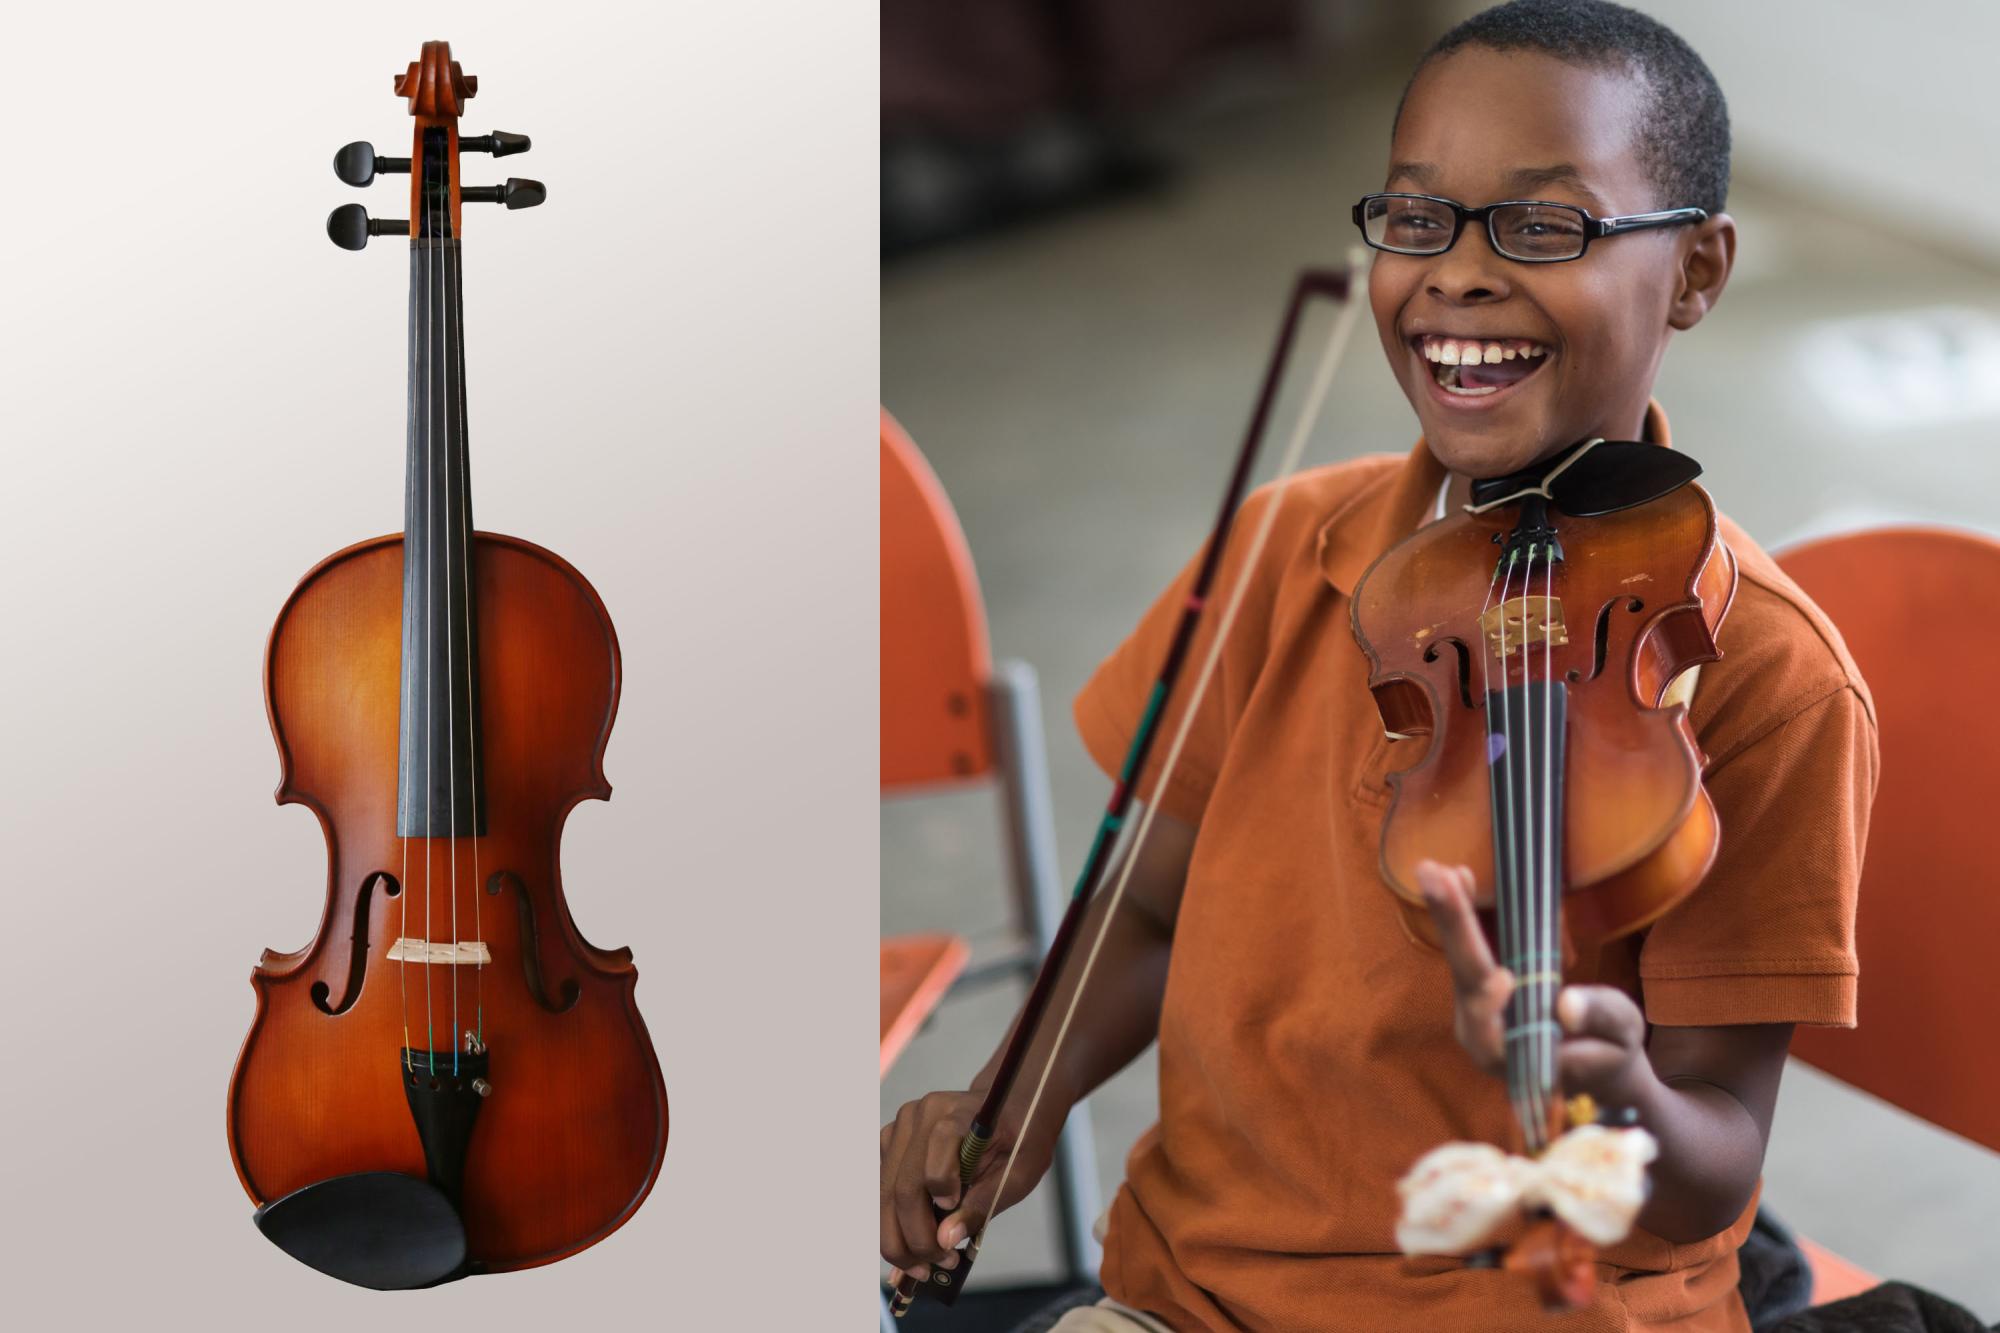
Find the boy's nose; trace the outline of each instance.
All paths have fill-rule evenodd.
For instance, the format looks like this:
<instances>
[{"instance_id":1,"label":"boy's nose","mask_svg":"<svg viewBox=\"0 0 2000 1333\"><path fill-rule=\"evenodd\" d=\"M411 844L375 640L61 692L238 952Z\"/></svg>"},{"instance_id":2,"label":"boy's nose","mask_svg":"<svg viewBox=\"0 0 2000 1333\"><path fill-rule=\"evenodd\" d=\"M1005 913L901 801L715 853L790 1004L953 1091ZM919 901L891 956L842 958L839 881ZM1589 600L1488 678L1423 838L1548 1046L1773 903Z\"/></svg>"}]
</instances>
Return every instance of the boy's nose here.
<instances>
[{"instance_id":1,"label":"boy's nose","mask_svg":"<svg viewBox=\"0 0 2000 1333\"><path fill-rule=\"evenodd\" d=\"M1450 250L1436 257L1425 282L1430 295L1455 304L1478 304L1504 299L1512 291L1507 272L1510 262L1495 253L1483 228L1469 224Z\"/></svg>"}]
</instances>

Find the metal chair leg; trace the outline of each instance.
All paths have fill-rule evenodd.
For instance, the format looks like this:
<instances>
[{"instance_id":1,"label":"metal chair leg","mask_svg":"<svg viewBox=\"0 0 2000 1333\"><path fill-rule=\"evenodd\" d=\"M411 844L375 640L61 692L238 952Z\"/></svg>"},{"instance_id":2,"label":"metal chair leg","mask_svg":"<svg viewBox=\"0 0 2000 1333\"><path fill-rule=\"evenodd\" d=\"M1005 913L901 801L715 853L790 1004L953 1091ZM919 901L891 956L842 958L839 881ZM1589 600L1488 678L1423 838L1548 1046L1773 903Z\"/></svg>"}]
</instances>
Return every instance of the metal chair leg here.
<instances>
[{"instance_id":1,"label":"metal chair leg","mask_svg":"<svg viewBox=\"0 0 2000 1333\"><path fill-rule=\"evenodd\" d=\"M1047 953L1069 901L1060 880L1036 673L1028 663L1008 659L995 665L991 702L1012 873L1021 923L1036 943L1037 958ZM1101 1208L1091 1122L1087 1106L1081 1103L1071 1110L1060 1138L1054 1164L1064 1255L1073 1280L1093 1280L1101 1266L1102 1252L1091 1231Z\"/></svg>"}]
</instances>

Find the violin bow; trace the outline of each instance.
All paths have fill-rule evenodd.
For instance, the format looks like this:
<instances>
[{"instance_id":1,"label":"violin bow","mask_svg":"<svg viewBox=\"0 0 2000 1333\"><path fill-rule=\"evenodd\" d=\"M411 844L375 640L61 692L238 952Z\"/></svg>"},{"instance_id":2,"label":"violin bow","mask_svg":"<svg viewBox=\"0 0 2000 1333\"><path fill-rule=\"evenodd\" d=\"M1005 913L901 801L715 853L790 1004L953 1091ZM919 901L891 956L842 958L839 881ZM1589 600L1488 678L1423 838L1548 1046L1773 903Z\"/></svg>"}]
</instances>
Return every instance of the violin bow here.
<instances>
[{"instance_id":1,"label":"violin bow","mask_svg":"<svg viewBox=\"0 0 2000 1333\"><path fill-rule=\"evenodd\" d=\"M1249 482L1307 301L1321 295L1341 304L1263 510L1151 792L1133 832L1119 872L1004 1165L994 1198L1001 1199L1095 964L1205 694L1274 524L1290 479L1296 472L1363 305L1352 297L1364 285L1372 254L1359 246L1350 252L1347 270L1307 269L1297 276L1246 433L1231 470L1219 511L1159 674L1155 680L1063 916L990 1085L959 1148L961 1202L994 1140L1001 1114L1036 1036L1086 913L1101 884L1170 699L1183 670ZM983 1241L991 1217L981 1218L955 1269L933 1265L925 1281L903 1273L896 1285L890 1311L900 1319L922 1291L947 1307L954 1303Z\"/></svg>"}]
</instances>

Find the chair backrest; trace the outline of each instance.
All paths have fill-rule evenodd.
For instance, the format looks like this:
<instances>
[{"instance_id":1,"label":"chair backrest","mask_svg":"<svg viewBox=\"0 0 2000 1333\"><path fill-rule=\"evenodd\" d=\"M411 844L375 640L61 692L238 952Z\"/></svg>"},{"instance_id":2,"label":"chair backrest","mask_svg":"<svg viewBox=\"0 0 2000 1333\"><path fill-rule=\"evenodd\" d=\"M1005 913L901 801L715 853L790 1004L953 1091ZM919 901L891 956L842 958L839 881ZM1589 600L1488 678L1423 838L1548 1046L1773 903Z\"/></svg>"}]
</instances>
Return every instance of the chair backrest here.
<instances>
[{"instance_id":1,"label":"chair backrest","mask_svg":"<svg viewBox=\"0 0 2000 1333\"><path fill-rule=\"evenodd\" d=\"M880 604L881 784L885 792L982 776L994 767L987 692L992 670L985 613L970 555L955 512L927 462L886 410L881 414L881 600Z\"/></svg>"},{"instance_id":2,"label":"chair backrest","mask_svg":"<svg viewBox=\"0 0 2000 1333\"><path fill-rule=\"evenodd\" d=\"M1961 531L1901 526L1817 540L1782 553L1778 561L1837 625L1875 698L1881 756L1878 795L1873 807L1859 904L1860 1026L1854 1030L1799 1029L1793 1053L1842 1080L1966 1138L2000 1152L2000 1062L1992 1059L1994 1022L2000 1021L2000 969L1992 957L2000 934L2000 878L1993 835L2000 770L2000 541Z\"/></svg>"}]
</instances>

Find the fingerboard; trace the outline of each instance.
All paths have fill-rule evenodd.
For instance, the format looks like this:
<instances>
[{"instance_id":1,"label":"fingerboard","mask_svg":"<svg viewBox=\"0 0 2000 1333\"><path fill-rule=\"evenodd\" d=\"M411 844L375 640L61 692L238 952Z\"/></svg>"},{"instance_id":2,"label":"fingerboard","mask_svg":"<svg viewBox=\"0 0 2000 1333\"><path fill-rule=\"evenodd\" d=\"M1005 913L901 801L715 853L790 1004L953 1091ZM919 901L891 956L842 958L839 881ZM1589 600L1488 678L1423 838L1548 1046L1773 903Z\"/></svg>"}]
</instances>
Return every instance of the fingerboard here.
<instances>
[{"instance_id":1,"label":"fingerboard","mask_svg":"<svg viewBox=\"0 0 2000 1333\"><path fill-rule=\"evenodd\" d=\"M464 837L485 833L485 784L479 769L479 682L464 384L460 242L452 232L449 205L449 154L443 129L426 133L418 231L411 244L409 383L397 834L403 837Z\"/></svg>"},{"instance_id":2,"label":"fingerboard","mask_svg":"<svg viewBox=\"0 0 2000 1333\"><path fill-rule=\"evenodd\" d=\"M1559 680L1517 684L1486 693L1489 769L1495 856L1495 911L1499 928L1500 962L1517 980L1506 1009L1504 1044L1507 1088L1530 1152L1539 1152L1547 1143L1556 1084L1556 1054L1559 1042L1554 1004L1561 985L1564 781L1567 687Z\"/></svg>"}]
</instances>

